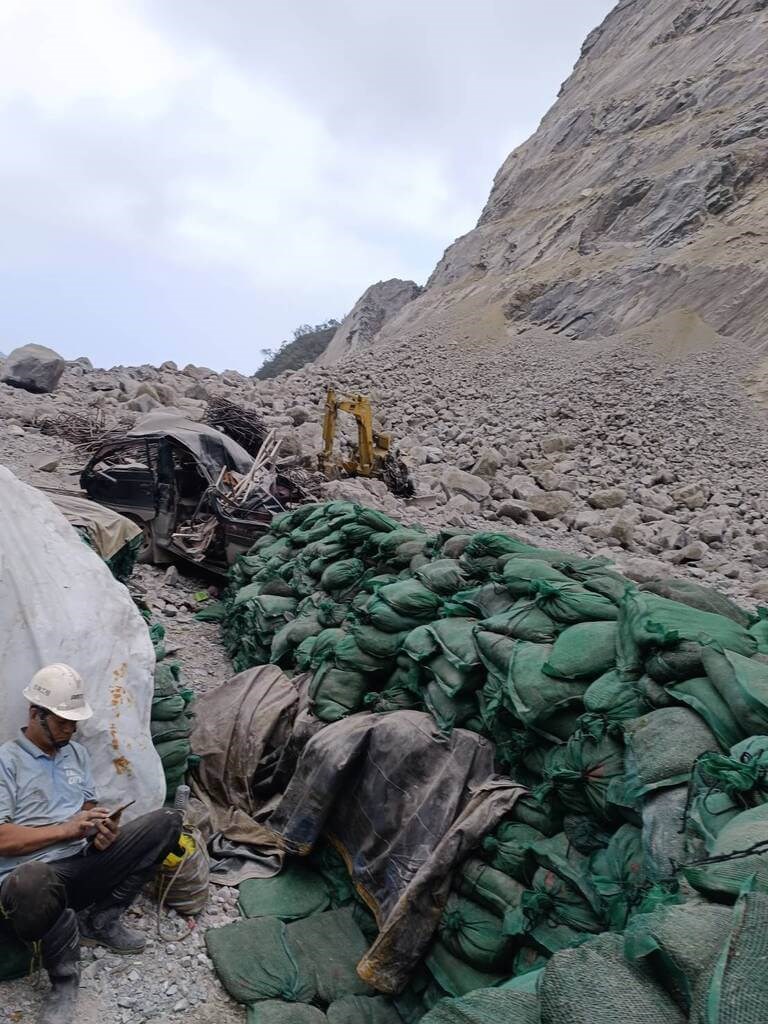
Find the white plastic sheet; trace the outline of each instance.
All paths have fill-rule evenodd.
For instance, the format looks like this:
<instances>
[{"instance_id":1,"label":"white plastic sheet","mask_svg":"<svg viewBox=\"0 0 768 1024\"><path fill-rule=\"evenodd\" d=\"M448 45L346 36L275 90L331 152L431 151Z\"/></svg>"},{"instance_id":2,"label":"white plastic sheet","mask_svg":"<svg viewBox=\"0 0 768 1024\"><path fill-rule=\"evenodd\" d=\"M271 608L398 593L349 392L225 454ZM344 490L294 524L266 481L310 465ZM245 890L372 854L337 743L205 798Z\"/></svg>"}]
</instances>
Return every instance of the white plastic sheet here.
<instances>
[{"instance_id":1,"label":"white plastic sheet","mask_svg":"<svg viewBox=\"0 0 768 1024\"><path fill-rule=\"evenodd\" d=\"M95 711L93 718L78 727L77 739L90 751L100 801L111 808L135 799L126 820L161 806L166 787L159 758L152 744L149 725L153 692L154 653L146 625L124 586L117 582L97 554L89 548L45 494L21 482L7 468L0 466L0 743L12 738L26 721L28 706L21 692L37 669L54 661L71 664L84 678L86 697Z\"/></svg>"}]
</instances>

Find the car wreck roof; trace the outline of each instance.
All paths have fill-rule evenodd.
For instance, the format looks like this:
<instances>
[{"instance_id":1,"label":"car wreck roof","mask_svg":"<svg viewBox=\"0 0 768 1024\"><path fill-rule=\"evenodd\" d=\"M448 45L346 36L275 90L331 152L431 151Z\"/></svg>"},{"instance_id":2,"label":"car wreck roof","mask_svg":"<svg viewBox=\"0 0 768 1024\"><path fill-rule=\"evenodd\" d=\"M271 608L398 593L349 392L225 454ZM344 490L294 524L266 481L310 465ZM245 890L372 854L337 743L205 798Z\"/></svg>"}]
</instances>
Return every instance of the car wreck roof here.
<instances>
[{"instance_id":1,"label":"car wreck roof","mask_svg":"<svg viewBox=\"0 0 768 1024\"><path fill-rule=\"evenodd\" d=\"M126 433L126 437L168 436L187 448L214 482L223 466L240 472L247 472L254 460L245 449L234 440L213 427L187 419L178 409L162 409L148 412Z\"/></svg>"}]
</instances>

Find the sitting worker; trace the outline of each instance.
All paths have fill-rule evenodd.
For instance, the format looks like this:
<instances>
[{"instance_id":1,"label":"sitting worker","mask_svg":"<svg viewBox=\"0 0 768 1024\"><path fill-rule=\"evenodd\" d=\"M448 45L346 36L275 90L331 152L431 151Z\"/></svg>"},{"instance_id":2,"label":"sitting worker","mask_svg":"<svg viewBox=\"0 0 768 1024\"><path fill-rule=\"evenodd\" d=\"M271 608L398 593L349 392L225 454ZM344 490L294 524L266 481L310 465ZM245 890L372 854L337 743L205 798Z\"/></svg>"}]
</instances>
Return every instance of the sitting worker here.
<instances>
[{"instance_id":1,"label":"sitting worker","mask_svg":"<svg viewBox=\"0 0 768 1024\"><path fill-rule=\"evenodd\" d=\"M110 811L98 805L88 752L72 740L78 724L94 714L85 699L83 681L71 666L53 663L37 672L23 693L30 705L28 722L15 739L0 746L0 935L11 930L25 943L40 943L39 952L52 984L40 1017L43 1024L66 1024L73 1019L80 977L80 944L101 945L115 953L140 953L144 947L143 933L128 928L120 918L180 838L181 813L162 808L120 827L119 816L110 818Z\"/></svg>"}]
</instances>

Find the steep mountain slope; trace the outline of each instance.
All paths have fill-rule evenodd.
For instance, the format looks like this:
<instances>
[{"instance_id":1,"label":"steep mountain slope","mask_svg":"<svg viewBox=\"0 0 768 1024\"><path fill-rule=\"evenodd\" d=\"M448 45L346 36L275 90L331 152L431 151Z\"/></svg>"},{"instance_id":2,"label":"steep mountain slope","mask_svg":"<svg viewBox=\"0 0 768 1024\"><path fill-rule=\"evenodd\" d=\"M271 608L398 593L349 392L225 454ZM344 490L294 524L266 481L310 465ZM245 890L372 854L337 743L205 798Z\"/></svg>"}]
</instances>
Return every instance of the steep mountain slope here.
<instances>
[{"instance_id":1,"label":"steep mountain slope","mask_svg":"<svg viewBox=\"0 0 768 1024\"><path fill-rule=\"evenodd\" d=\"M715 330L761 349L767 344L768 280L768 112L765 69L768 58L768 0L622 0L585 42L579 62L535 134L509 156L498 173L477 227L448 248L421 295L381 329L376 341L405 337L429 339L436 331L470 343L503 338L535 325L572 339L605 338L681 308L695 312Z\"/></svg>"}]
</instances>

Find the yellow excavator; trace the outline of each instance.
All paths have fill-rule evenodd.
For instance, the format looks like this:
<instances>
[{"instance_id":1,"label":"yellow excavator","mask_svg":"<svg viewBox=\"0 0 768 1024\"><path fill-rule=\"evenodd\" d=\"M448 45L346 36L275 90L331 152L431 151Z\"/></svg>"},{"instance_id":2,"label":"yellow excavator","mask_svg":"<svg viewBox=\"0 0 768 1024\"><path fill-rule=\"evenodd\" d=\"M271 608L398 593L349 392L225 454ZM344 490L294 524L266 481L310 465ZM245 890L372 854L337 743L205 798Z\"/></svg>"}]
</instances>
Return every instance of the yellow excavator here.
<instances>
[{"instance_id":1,"label":"yellow excavator","mask_svg":"<svg viewBox=\"0 0 768 1024\"><path fill-rule=\"evenodd\" d=\"M368 398L360 395L338 395L332 387L327 390L323 427L323 448L318 457L319 470L331 479L343 475L381 478L393 492L402 496L408 496L413 493L413 486L408 477L407 467L391 453L391 435L374 431L371 405ZM339 412L349 413L356 419L358 435L357 445L346 459L333 454Z\"/></svg>"}]
</instances>

